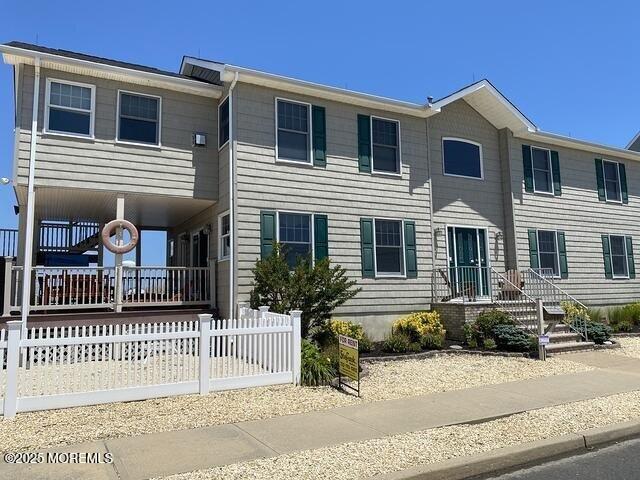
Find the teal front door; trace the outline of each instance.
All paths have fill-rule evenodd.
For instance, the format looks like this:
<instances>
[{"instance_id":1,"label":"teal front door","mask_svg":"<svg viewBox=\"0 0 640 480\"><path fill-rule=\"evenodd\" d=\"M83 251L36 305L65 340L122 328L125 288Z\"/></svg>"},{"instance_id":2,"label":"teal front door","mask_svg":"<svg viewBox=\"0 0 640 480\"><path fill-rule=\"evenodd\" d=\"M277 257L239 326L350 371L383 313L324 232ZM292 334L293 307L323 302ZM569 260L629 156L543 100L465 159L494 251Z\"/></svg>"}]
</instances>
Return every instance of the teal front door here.
<instances>
[{"instance_id":1,"label":"teal front door","mask_svg":"<svg viewBox=\"0 0 640 480\"><path fill-rule=\"evenodd\" d=\"M449 261L451 272L451 278L455 283L453 290L454 296L474 299L478 296L487 296L489 288L488 284L489 274L487 266L486 243L486 234L484 229L460 227L448 227L449 251Z\"/></svg>"}]
</instances>

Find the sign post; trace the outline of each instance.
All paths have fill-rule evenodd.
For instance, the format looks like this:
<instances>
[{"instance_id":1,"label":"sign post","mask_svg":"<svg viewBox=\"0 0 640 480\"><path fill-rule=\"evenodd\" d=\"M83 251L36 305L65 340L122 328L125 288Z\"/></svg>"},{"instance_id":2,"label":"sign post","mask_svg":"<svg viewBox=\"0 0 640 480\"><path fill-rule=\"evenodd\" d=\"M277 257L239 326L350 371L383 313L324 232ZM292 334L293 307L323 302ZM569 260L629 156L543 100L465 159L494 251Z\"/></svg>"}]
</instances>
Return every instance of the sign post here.
<instances>
[{"instance_id":1,"label":"sign post","mask_svg":"<svg viewBox=\"0 0 640 480\"><path fill-rule=\"evenodd\" d=\"M358 340L343 335L339 335L339 366L338 370L339 388L347 388L357 393L358 397L360 396L360 384L359 345ZM350 380L357 383L357 387L347 383ZM343 382L344 377L347 382Z\"/></svg>"}]
</instances>

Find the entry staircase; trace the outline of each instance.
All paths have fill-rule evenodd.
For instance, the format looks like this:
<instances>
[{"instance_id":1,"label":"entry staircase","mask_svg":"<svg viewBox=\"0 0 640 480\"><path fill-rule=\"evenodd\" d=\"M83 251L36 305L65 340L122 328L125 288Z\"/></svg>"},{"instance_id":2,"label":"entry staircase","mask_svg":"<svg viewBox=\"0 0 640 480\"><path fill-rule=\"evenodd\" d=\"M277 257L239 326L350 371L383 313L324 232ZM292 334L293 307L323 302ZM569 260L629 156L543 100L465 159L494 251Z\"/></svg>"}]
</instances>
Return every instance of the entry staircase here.
<instances>
[{"instance_id":1,"label":"entry staircase","mask_svg":"<svg viewBox=\"0 0 640 480\"><path fill-rule=\"evenodd\" d=\"M549 271L528 269L522 271L510 270L503 274L490 267L453 267L438 270L434 280L434 299L438 302L450 302L480 304L485 303L505 312L522 328L531 334L538 335L537 298L541 298L543 303L543 323L544 333L549 336L550 343L546 349L548 354L554 354L592 349L595 342L589 341L587 333L587 323L585 318L569 319L563 307L567 303L586 308L583 304L554 284Z\"/></svg>"},{"instance_id":2,"label":"entry staircase","mask_svg":"<svg viewBox=\"0 0 640 480\"><path fill-rule=\"evenodd\" d=\"M72 254L83 254L97 252L100 240L100 225L94 222L78 221L59 222L49 221L44 221L40 223L37 252L46 252Z\"/></svg>"}]
</instances>

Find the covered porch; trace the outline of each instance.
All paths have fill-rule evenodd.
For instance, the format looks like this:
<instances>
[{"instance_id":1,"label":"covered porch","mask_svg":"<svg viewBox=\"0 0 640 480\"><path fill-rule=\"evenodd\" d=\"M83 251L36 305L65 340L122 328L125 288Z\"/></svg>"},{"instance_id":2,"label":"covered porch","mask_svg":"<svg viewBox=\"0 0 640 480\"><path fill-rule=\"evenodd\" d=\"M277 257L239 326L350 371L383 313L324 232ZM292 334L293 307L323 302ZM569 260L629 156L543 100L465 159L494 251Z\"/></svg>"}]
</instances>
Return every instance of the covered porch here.
<instances>
[{"instance_id":1,"label":"covered porch","mask_svg":"<svg viewBox=\"0 0 640 480\"><path fill-rule=\"evenodd\" d=\"M3 278L3 315L7 317L22 312L23 287L29 282L29 315L82 312L119 312L138 310L187 308L212 309L216 307L216 285L215 260L209 256L212 225L205 222L180 237L180 241L168 240L167 232L175 232L187 220L213 206L213 201L189 198L76 189L40 187L36 189L32 266L27 273L24 269L26 234L26 191L16 190L20 208L15 255L6 254ZM139 241L131 253L113 254L104 247L101 233L105 224L114 219L123 219L133 223L139 233ZM125 245L131 239L126 231L112 236L111 242L116 244L120 237Z\"/></svg>"}]
</instances>

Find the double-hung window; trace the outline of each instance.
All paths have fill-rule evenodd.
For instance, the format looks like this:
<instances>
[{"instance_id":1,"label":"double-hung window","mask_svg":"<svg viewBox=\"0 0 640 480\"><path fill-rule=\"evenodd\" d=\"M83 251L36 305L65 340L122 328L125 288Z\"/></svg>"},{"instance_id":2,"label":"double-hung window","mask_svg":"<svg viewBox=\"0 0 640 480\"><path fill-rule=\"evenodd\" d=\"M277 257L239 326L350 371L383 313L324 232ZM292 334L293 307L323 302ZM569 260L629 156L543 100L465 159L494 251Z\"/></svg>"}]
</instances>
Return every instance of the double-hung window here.
<instances>
[{"instance_id":1,"label":"double-hung window","mask_svg":"<svg viewBox=\"0 0 640 480\"><path fill-rule=\"evenodd\" d=\"M118 119L117 140L120 141L154 145L160 145L161 103L161 98L156 96L145 95L134 93L119 91L118 96Z\"/></svg>"},{"instance_id":2,"label":"double-hung window","mask_svg":"<svg viewBox=\"0 0 640 480\"><path fill-rule=\"evenodd\" d=\"M478 143L463 139L443 137L442 141L443 159L443 173L446 175L482 179L483 177L483 168L482 145Z\"/></svg>"},{"instance_id":3,"label":"double-hung window","mask_svg":"<svg viewBox=\"0 0 640 480\"><path fill-rule=\"evenodd\" d=\"M621 188L618 162L603 160L603 173L605 192L606 200L608 201L621 202Z\"/></svg>"},{"instance_id":4,"label":"double-hung window","mask_svg":"<svg viewBox=\"0 0 640 480\"><path fill-rule=\"evenodd\" d=\"M635 278L635 267L632 236L604 234L602 237L605 277L616 279L631 279Z\"/></svg>"},{"instance_id":5,"label":"double-hung window","mask_svg":"<svg viewBox=\"0 0 640 480\"><path fill-rule=\"evenodd\" d=\"M404 275L404 246L401 220L396 220L374 219L375 239L375 250L376 274L379 276L400 276Z\"/></svg>"},{"instance_id":6,"label":"double-hung window","mask_svg":"<svg viewBox=\"0 0 640 480\"><path fill-rule=\"evenodd\" d=\"M371 118L372 169L374 173L385 173L400 174L399 124L398 121L372 117Z\"/></svg>"},{"instance_id":7,"label":"double-hung window","mask_svg":"<svg viewBox=\"0 0 640 480\"><path fill-rule=\"evenodd\" d=\"M277 140L276 151L278 160L281 160L304 163L311 163L311 135L310 131L311 121L311 106L308 104L280 99L276 99L276 122Z\"/></svg>"},{"instance_id":8,"label":"double-hung window","mask_svg":"<svg viewBox=\"0 0 640 480\"><path fill-rule=\"evenodd\" d=\"M218 254L219 260L224 260L228 259L230 255L231 245L231 238L230 217L230 213L223 213L218 218L218 240L219 250Z\"/></svg>"},{"instance_id":9,"label":"double-hung window","mask_svg":"<svg viewBox=\"0 0 640 480\"><path fill-rule=\"evenodd\" d=\"M218 138L218 145L220 149L228 142L229 138L229 96L228 98L219 105L218 116L219 127Z\"/></svg>"},{"instance_id":10,"label":"double-hung window","mask_svg":"<svg viewBox=\"0 0 640 480\"><path fill-rule=\"evenodd\" d=\"M60 133L88 137L93 137L94 133L95 98L95 86L59 80L47 79L46 92L45 133Z\"/></svg>"},{"instance_id":11,"label":"double-hung window","mask_svg":"<svg viewBox=\"0 0 640 480\"><path fill-rule=\"evenodd\" d=\"M533 147L531 148L532 158L533 179L534 187L534 191L540 193L549 193L553 194L553 181L551 159L549 150Z\"/></svg>"},{"instance_id":12,"label":"double-hung window","mask_svg":"<svg viewBox=\"0 0 640 480\"><path fill-rule=\"evenodd\" d=\"M311 260L312 248L312 227L310 214L292 213L279 212L278 221L278 233L279 241L283 246L285 257L290 268L294 268L300 259L307 259Z\"/></svg>"},{"instance_id":13,"label":"double-hung window","mask_svg":"<svg viewBox=\"0 0 640 480\"><path fill-rule=\"evenodd\" d=\"M538 230L538 242L539 264L540 269L543 274L551 274L555 277L559 276L559 260L557 240L555 231Z\"/></svg>"}]
</instances>

